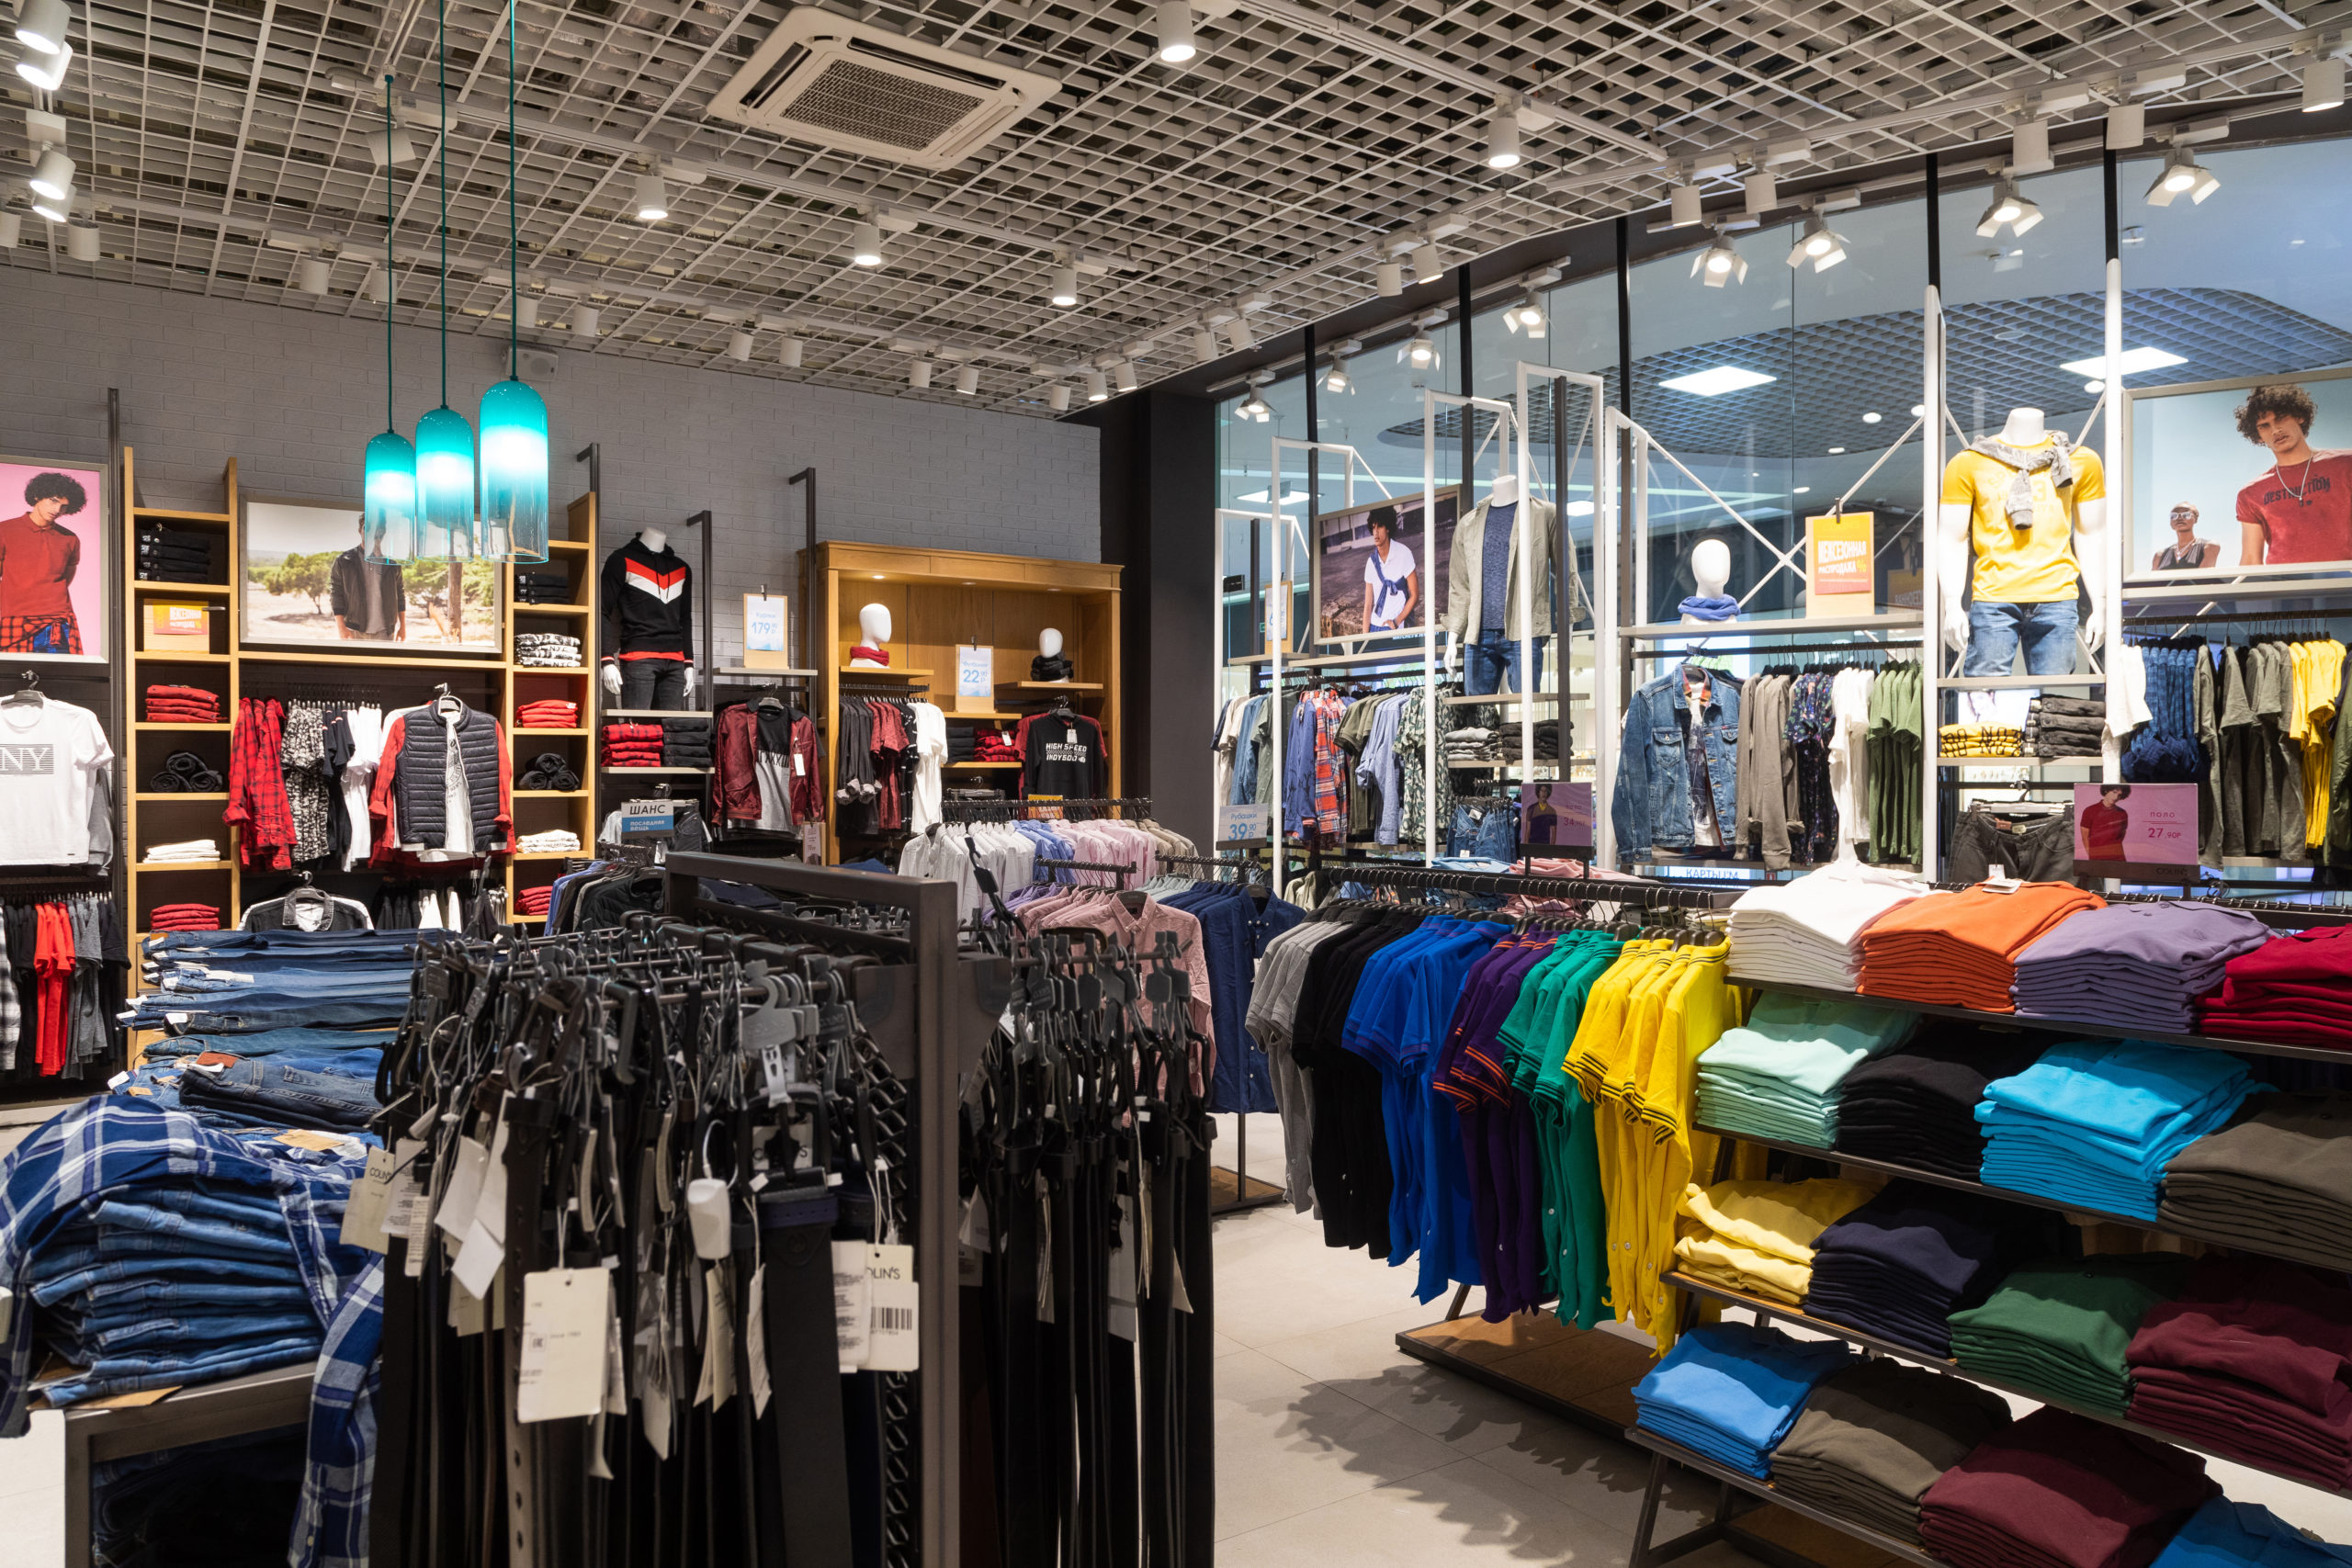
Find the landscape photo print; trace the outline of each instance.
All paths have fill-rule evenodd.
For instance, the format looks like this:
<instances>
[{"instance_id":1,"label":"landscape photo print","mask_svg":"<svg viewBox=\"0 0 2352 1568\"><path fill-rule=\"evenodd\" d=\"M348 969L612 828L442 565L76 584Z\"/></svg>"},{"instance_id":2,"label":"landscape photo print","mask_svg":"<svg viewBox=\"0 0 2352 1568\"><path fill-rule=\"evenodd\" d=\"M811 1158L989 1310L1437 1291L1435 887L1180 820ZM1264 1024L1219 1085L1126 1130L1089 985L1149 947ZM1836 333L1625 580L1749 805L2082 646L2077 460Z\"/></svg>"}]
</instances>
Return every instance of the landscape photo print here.
<instances>
[{"instance_id":1,"label":"landscape photo print","mask_svg":"<svg viewBox=\"0 0 2352 1568\"><path fill-rule=\"evenodd\" d=\"M255 499L244 502L241 587L244 643L302 646L330 645L348 652L398 649L497 653L503 647L503 564L493 559L369 562L362 543L359 509Z\"/></svg>"}]
</instances>

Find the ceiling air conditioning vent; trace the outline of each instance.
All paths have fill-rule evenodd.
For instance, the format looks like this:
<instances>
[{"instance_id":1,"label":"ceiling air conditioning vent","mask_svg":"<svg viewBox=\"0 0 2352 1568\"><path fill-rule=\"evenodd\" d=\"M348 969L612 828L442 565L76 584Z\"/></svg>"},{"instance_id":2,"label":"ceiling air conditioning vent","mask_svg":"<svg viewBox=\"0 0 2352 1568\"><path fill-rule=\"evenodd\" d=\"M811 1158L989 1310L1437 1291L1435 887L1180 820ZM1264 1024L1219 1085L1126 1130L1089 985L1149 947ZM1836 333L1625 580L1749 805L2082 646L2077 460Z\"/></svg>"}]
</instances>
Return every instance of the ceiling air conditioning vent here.
<instances>
[{"instance_id":1,"label":"ceiling air conditioning vent","mask_svg":"<svg viewBox=\"0 0 2352 1568\"><path fill-rule=\"evenodd\" d=\"M712 102L711 115L799 141L919 167L945 169L961 162L1057 93L1061 84L1042 74L1008 69L835 17L813 6L794 9Z\"/></svg>"}]
</instances>

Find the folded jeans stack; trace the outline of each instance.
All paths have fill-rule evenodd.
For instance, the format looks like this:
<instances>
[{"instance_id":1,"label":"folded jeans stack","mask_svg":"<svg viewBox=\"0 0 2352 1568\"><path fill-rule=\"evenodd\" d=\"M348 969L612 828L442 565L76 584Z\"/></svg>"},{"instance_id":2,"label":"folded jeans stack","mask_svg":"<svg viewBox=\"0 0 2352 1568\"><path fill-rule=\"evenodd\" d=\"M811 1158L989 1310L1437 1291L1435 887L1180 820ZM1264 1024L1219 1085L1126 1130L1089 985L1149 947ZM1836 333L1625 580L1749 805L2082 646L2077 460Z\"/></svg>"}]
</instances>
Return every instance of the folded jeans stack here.
<instances>
[{"instance_id":1,"label":"folded jeans stack","mask_svg":"<svg viewBox=\"0 0 2352 1568\"><path fill-rule=\"evenodd\" d=\"M2352 1089L2268 1095L2253 1101L2251 1114L2188 1145L2166 1166L2159 1214L2165 1228L2237 1245L2249 1245L2339 1272L2352 1272Z\"/></svg>"},{"instance_id":2,"label":"folded jeans stack","mask_svg":"<svg viewBox=\"0 0 2352 1568\"><path fill-rule=\"evenodd\" d=\"M709 768L713 761L712 721L707 715L677 717L664 717L660 724L663 766Z\"/></svg>"},{"instance_id":3,"label":"folded jeans stack","mask_svg":"<svg viewBox=\"0 0 2352 1568\"><path fill-rule=\"evenodd\" d=\"M207 536L190 531L172 529L153 521L142 521L139 525L135 547L139 581L183 583L209 583L216 581L210 569L211 541Z\"/></svg>"},{"instance_id":4,"label":"folded jeans stack","mask_svg":"<svg viewBox=\"0 0 2352 1568\"><path fill-rule=\"evenodd\" d=\"M1678 1238L1674 1251L1680 1269L1689 1274L1792 1307L1803 1302L1809 1287L1815 1243L1823 1230L1870 1200L1873 1190L1852 1182L1824 1178L1801 1181L1729 1180L1703 1189L1694 1184L1688 1188L1677 1212L1701 1227Z\"/></svg>"},{"instance_id":5,"label":"folded jeans stack","mask_svg":"<svg viewBox=\"0 0 2352 1568\"><path fill-rule=\"evenodd\" d=\"M1836 1149L1863 1158L1885 1161L1973 1181L1980 1177L1985 1138L1974 1113L1988 1082L2022 1072L2038 1059L2046 1043L2042 1038L1929 1018L1909 1043L1858 1065L1845 1078L1839 1100Z\"/></svg>"},{"instance_id":6,"label":"folded jeans stack","mask_svg":"<svg viewBox=\"0 0 2352 1568\"><path fill-rule=\"evenodd\" d=\"M215 1069L191 1064L183 1070L179 1091L182 1105L236 1125L300 1127L348 1133L364 1127L380 1109L373 1083L380 1052L354 1050L331 1056L240 1058Z\"/></svg>"},{"instance_id":7,"label":"folded jeans stack","mask_svg":"<svg viewBox=\"0 0 2352 1568\"><path fill-rule=\"evenodd\" d=\"M2151 1568L2352 1568L2352 1548L2318 1541L2259 1505L2216 1497L2208 1502L2178 1530Z\"/></svg>"},{"instance_id":8,"label":"folded jeans stack","mask_svg":"<svg viewBox=\"0 0 2352 1568\"><path fill-rule=\"evenodd\" d=\"M150 684L144 691L144 719L152 723L191 723L214 724L221 721L221 700L219 694L206 689L173 684Z\"/></svg>"},{"instance_id":9,"label":"folded jeans stack","mask_svg":"<svg viewBox=\"0 0 2352 1568\"><path fill-rule=\"evenodd\" d=\"M2106 728L2106 705L2104 701L2042 695L2030 704L2023 747L2027 753L2040 758L2068 757L2100 757Z\"/></svg>"},{"instance_id":10,"label":"folded jeans stack","mask_svg":"<svg viewBox=\"0 0 2352 1568\"><path fill-rule=\"evenodd\" d=\"M1442 739L1442 761L1449 765L1499 760L1503 753L1496 730L1480 728L1463 728L1447 732Z\"/></svg>"},{"instance_id":11,"label":"folded jeans stack","mask_svg":"<svg viewBox=\"0 0 2352 1568\"><path fill-rule=\"evenodd\" d=\"M149 778L150 788L159 793L221 793L225 786L222 775L193 752L180 750L170 753L164 760L164 766Z\"/></svg>"},{"instance_id":12,"label":"folded jeans stack","mask_svg":"<svg viewBox=\"0 0 2352 1568\"><path fill-rule=\"evenodd\" d=\"M2127 1356L2133 1337L2153 1308L2177 1296L2188 1284L2195 1260L2177 1253L2143 1253L2041 1259L2012 1271L1984 1303L1951 1315L1952 1353L1962 1369L2098 1414L2122 1418L2129 1409L2132 1382Z\"/></svg>"},{"instance_id":13,"label":"folded jeans stack","mask_svg":"<svg viewBox=\"0 0 2352 1568\"><path fill-rule=\"evenodd\" d=\"M563 604L571 602L568 573L560 570L531 571L518 569L514 574L514 595L516 602L526 604Z\"/></svg>"},{"instance_id":14,"label":"folded jeans stack","mask_svg":"<svg viewBox=\"0 0 2352 1568\"><path fill-rule=\"evenodd\" d=\"M1759 998L1746 1024L1728 1030L1697 1059L1697 1100L1701 1121L1713 1128L1827 1149L1836 1143L1841 1087L1848 1074L1864 1060L1901 1044L1916 1029L1918 1016L1852 1002L1819 1000L1770 992Z\"/></svg>"},{"instance_id":15,"label":"folded jeans stack","mask_svg":"<svg viewBox=\"0 0 2352 1568\"><path fill-rule=\"evenodd\" d=\"M1946 1472L2012 1420L2008 1407L1998 1395L1965 1381L1887 1359L1872 1359L1840 1371L1818 1384L1770 1462L1774 1491L1917 1546L1921 1499Z\"/></svg>"},{"instance_id":16,"label":"folded jeans stack","mask_svg":"<svg viewBox=\"0 0 2352 1568\"><path fill-rule=\"evenodd\" d=\"M195 903L173 903L155 907L150 913L146 927L151 931L216 931L220 929L220 909L217 907Z\"/></svg>"},{"instance_id":17,"label":"folded jeans stack","mask_svg":"<svg viewBox=\"0 0 2352 1568\"><path fill-rule=\"evenodd\" d=\"M1859 988L1862 993L2006 1013L2014 1010L2015 958L2061 922L2083 911L2103 908L2105 900L2063 883L1985 884L1958 893L1939 893L1917 899L1884 913L1860 937L1861 964Z\"/></svg>"},{"instance_id":18,"label":"folded jeans stack","mask_svg":"<svg viewBox=\"0 0 2352 1568\"><path fill-rule=\"evenodd\" d=\"M1996 725L1943 725L1939 731L1939 755L1946 757L1991 758L2013 758L2024 755L2023 734L2017 728Z\"/></svg>"},{"instance_id":19,"label":"folded jeans stack","mask_svg":"<svg viewBox=\"0 0 2352 1568\"><path fill-rule=\"evenodd\" d=\"M187 840L152 846L143 853L141 864L167 864L178 863L198 863L216 861L221 858L216 840L208 839Z\"/></svg>"},{"instance_id":20,"label":"folded jeans stack","mask_svg":"<svg viewBox=\"0 0 2352 1568\"><path fill-rule=\"evenodd\" d=\"M541 699L521 705L516 710L516 728L571 728L579 726L580 707L576 702L560 699Z\"/></svg>"},{"instance_id":21,"label":"folded jeans stack","mask_svg":"<svg viewBox=\"0 0 2352 1568\"><path fill-rule=\"evenodd\" d=\"M291 931L191 931L153 935L143 945L143 972L154 988L134 996L125 1020L131 1027L181 1033L245 1034L300 1026L328 1030L396 1027L406 1012L414 944L436 938L430 931L386 930L311 933Z\"/></svg>"},{"instance_id":22,"label":"folded jeans stack","mask_svg":"<svg viewBox=\"0 0 2352 1568\"><path fill-rule=\"evenodd\" d=\"M2185 1521L2220 1491L2198 1455L2062 1410L2046 1406L1994 1433L1941 1477L1922 1499L1919 1538L1929 1552L1958 1568L2144 1568Z\"/></svg>"},{"instance_id":23,"label":"folded jeans stack","mask_svg":"<svg viewBox=\"0 0 2352 1568\"><path fill-rule=\"evenodd\" d=\"M1805 1311L1940 1357L1950 1353L1950 1314L1984 1300L2018 1260L2055 1250L2063 1236L2060 1217L1973 1194L1902 1179L1823 1232L1817 1239Z\"/></svg>"},{"instance_id":24,"label":"folded jeans stack","mask_svg":"<svg viewBox=\"0 0 2352 1568\"><path fill-rule=\"evenodd\" d=\"M1733 978L1852 991L1860 981L1860 934L1888 910L1930 893L1928 885L1917 878L1849 861L1838 861L1784 884L1761 886L1742 894L1731 908L1728 927L1731 943L1729 965Z\"/></svg>"},{"instance_id":25,"label":"folded jeans stack","mask_svg":"<svg viewBox=\"0 0 2352 1568\"><path fill-rule=\"evenodd\" d=\"M516 775L514 786L516 790L534 791L570 792L580 789L580 777L563 755L554 752L543 752L535 757L529 765Z\"/></svg>"},{"instance_id":26,"label":"folded jeans stack","mask_svg":"<svg viewBox=\"0 0 2352 1568\"><path fill-rule=\"evenodd\" d=\"M2203 1259L2181 1296L2150 1310L2127 1352L2133 1379L2131 1418L2214 1450L2338 1492L2352 1484L2352 1292L2293 1265L2215 1255Z\"/></svg>"},{"instance_id":27,"label":"folded jeans stack","mask_svg":"<svg viewBox=\"0 0 2352 1568\"><path fill-rule=\"evenodd\" d=\"M1533 727L1533 756L1539 761L1555 759L1560 753L1560 723L1555 717L1538 720ZM1505 722L1498 728L1498 750L1503 760L1514 761L1521 759L1521 731L1517 724Z\"/></svg>"},{"instance_id":28,"label":"folded jeans stack","mask_svg":"<svg viewBox=\"0 0 2352 1568\"><path fill-rule=\"evenodd\" d=\"M2352 1050L2352 926L2337 926L2275 935L2261 947L2229 961L2219 993L2203 999L2199 1009L2200 1032Z\"/></svg>"},{"instance_id":29,"label":"folded jeans stack","mask_svg":"<svg viewBox=\"0 0 2352 1568\"><path fill-rule=\"evenodd\" d=\"M1683 1337L1634 1388L1639 1427L1727 1467L1761 1479L1769 1475L1768 1457L1788 1431L1815 1384L1854 1363L1854 1353L1840 1340L1801 1341L1776 1329L1747 1324L1721 1323L1700 1326Z\"/></svg>"},{"instance_id":30,"label":"folded jeans stack","mask_svg":"<svg viewBox=\"0 0 2352 1568\"><path fill-rule=\"evenodd\" d=\"M2018 1015L2128 1026L2155 1032L2186 1033L2196 1028L2196 1000L2222 985L2227 964L2267 944L2271 931L2251 913L2199 903L2117 904L2075 914L2017 955L2011 996Z\"/></svg>"},{"instance_id":31,"label":"folded jeans stack","mask_svg":"<svg viewBox=\"0 0 2352 1568\"><path fill-rule=\"evenodd\" d=\"M2242 1101L2258 1089L2245 1061L2222 1052L2128 1041L2078 1041L2054 1044L2021 1074L1989 1082L1976 1115L1988 1134L1981 1175L1985 1183L2154 1224L2158 1219L2160 1187L2166 1165L2192 1142L2226 1123Z\"/></svg>"},{"instance_id":32,"label":"folded jeans stack","mask_svg":"<svg viewBox=\"0 0 2352 1568\"><path fill-rule=\"evenodd\" d=\"M570 829L553 829L525 835L516 840L517 853L577 852L582 847L579 836Z\"/></svg>"},{"instance_id":33,"label":"folded jeans stack","mask_svg":"<svg viewBox=\"0 0 2352 1568\"><path fill-rule=\"evenodd\" d=\"M579 637L568 634L551 633L516 633L515 637L515 661L518 666L578 669L584 664L583 645Z\"/></svg>"}]
</instances>

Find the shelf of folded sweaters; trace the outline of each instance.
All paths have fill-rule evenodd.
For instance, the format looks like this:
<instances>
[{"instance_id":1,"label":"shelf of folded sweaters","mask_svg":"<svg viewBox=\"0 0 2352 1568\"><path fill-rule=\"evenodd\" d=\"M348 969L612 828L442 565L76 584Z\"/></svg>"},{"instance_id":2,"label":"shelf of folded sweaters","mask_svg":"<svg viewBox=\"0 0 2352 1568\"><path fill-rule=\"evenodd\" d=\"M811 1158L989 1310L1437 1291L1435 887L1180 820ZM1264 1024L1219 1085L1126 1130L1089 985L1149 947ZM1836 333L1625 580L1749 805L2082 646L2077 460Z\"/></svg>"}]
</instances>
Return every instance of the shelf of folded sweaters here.
<instances>
[{"instance_id":1,"label":"shelf of folded sweaters","mask_svg":"<svg viewBox=\"0 0 2352 1568\"><path fill-rule=\"evenodd\" d=\"M1698 1296L1856 1344L1876 1353L2108 1425L2154 1441L2183 1448L2335 1495L2350 1495L2217 1446L2067 1399L2049 1390L1966 1366L1954 1358L1938 1356L1902 1342L1679 1270L1666 1276L1663 1282Z\"/></svg>"},{"instance_id":2,"label":"shelf of folded sweaters","mask_svg":"<svg viewBox=\"0 0 2352 1568\"><path fill-rule=\"evenodd\" d=\"M2062 1035L2087 1035L2340 1064L2352 1063L2352 1040L2342 1047L2316 1046L2215 1035L2151 1031L2143 1027L1962 1008L1882 995L1804 986L1781 981L1758 979L1733 973L1732 983L1753 990L1951 1018L1995 1027L2036 1030Z\"/></svg>"},{"instance_id":3,"label":"shelf of folded sweaters","mask_svg":"<svg viewBox=\"0 0 2352 1568\"><path fill-rule=\"evenodd\" d=\"M1951 1568L1933 1557L1883 1532L1824 1508L1777 1491L1770 1483L1717 1462L1655 1433L1637 1427L1626 1430L1628 1440L1690 1470L1815 1521L1854 1539L1898 1561L1929 1568Z\"/></svg>"}]
</instances>

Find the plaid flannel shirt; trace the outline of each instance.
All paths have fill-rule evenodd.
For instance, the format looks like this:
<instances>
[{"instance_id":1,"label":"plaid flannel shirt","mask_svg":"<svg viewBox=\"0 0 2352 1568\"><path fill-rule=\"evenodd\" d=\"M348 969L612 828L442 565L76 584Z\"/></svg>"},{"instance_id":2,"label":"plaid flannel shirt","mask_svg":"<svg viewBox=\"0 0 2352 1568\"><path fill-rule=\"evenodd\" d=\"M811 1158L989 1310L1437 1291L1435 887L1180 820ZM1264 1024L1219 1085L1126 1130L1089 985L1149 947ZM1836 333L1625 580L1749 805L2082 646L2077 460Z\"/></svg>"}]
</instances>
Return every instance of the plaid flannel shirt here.
<instances>
[{"instance_id":1,"label":"plaid flannel shirt","mask_svg":"<svg viewBox=\"0 0 2352 1568\"><path fill-rule=\"evenodd\" d=\"M281 761L283 709L274 698L242 698L232 735L228 799L222 821L241 826L240 852L246 867L290 870L296 837L291 804L285 786Z\"/></svg>"},{"instance_id":2,"label":"plaid flannel shirt","mask_svg":"<svg viewBox=\"0 0 2352 1568\"><path fill-rule=\"evenodd\" d=\"M364 1167L364 1157L303 1150L258 1135L241 1137L209 1128L190 1114L102 1095L68 1111L36 1131L0 1165L0 1282L14 1291L19 1304L0 1355L0 1437L20 1437L28 1429L36 1313L28 1292L30 1266L47 1242L98 1198L148 1182L202 1179L276 1190L314 1309L328 1326L313 1394L302 1506L289 1546L290 1568L363 1568L367 1553L367 1493L376 1433L371 1400L381 1327L381 1259L337 1240L351 1181Z\"/></svg>"}]
</instances>

